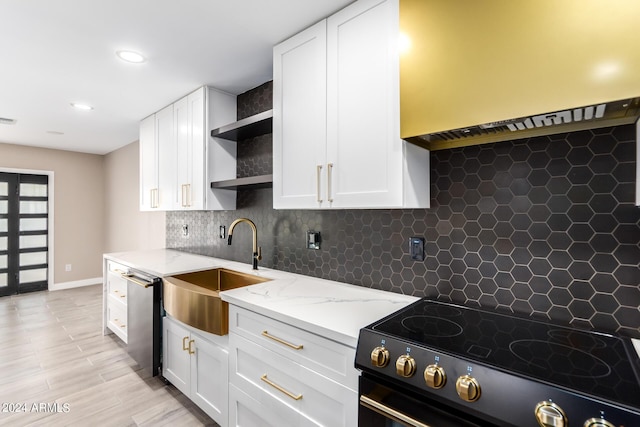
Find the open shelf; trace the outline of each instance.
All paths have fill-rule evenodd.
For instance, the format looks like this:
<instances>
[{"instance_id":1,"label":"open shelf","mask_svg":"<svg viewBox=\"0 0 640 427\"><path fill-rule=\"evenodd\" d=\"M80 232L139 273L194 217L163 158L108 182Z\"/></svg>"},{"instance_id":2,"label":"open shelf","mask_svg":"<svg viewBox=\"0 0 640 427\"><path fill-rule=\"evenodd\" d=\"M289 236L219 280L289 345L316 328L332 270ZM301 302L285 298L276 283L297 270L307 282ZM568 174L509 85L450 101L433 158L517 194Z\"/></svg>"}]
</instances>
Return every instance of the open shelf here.
<instances>
[{"instance_id":1,"label":"open shelf","mask_svg":"<svg viewBox=\"0 0 640 427\"><path fill-rule=\"evenodd\" d=\"M234 189L245 188L243 189L252 188L268 188L272 187L273 175L269 174L267 175L262 175L249 177L239 178L228 180L211 182L211 189Z\"/></svg>"},{"instance_id":2,"label":"open shelf","mask_svg":"<svg viewBox=\"0 0 640 427\"><path fill-rule=\"evenodd\" d=\"M214 137L235 141L270 133L272 132L272 124L273 110L271 109L218 128L211 131L211 136Z\"/></svg>"}]
</instances>

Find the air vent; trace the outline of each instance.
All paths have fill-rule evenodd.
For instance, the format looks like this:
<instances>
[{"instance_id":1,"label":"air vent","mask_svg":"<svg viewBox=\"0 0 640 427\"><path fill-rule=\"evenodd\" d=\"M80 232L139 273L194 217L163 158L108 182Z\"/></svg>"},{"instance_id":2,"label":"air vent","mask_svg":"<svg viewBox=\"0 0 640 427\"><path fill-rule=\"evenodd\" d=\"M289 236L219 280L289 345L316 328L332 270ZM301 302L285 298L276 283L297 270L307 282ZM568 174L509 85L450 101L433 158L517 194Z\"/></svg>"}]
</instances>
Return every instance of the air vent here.
<instances>
[{"instance_id":1,"label":"air vent","mask_svg":"<svg viewBox=\"0 0 640 427\"><path fill-rule=\"evenodd\" d=\"M596 106L591 106L570 110L566 110L553 113L539 115L526 118L524 121L516 121L507 124L507 128L512 131L518 131L527 129L540 128L540 127L567 124L574 122L587 121L596 119L600 119L605 116L606 104L600 104Z\"/></svg>"},{"instance_id":2,"label":"air vent","mask_svg":"<svg viewBox=\"0 0 640 427\"><path fill-rule=\"evenodd\" d=\"M17 120L13 119L6 118L0 117L0 124L9 125L13 125L17 123Z\"/></svg>"},{"instance_id":3,"label":"air vent","mask_svg":"<svg viewBox=\"0 0 640 427\"><path fill-rule=\"evenodd\" d=\"M594 105L531 116L493 122L462 128L405 138L409 142L431 150L435 150L539 136L601 127L614 126L631 123L637 120L640 113L640 97Z\"/></svg>"}]
</instances>

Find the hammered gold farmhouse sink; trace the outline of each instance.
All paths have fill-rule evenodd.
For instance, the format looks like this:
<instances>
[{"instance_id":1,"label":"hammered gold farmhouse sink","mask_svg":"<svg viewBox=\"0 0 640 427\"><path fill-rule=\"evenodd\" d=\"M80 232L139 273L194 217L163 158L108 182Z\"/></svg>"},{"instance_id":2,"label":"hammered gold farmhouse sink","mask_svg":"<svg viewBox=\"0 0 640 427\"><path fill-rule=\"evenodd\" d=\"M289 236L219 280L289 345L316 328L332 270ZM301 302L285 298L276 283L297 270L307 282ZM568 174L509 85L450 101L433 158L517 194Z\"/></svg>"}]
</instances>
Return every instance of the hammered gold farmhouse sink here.
<instances>
[{"instance_id":1,"label":"hammered gold farmhouse sink","mask_svg":"<svg viewBox=\"0 0 640 427\"><path fill-rule=\"evenodd\" d=\"M219 292L268 281L269 279L222 268L214 269L165 277L163 281L163 300L165 311L174 318L198 329L219 335L226 335L228 331L228 304L220 299Z\"/></svg>"}]
</instances>

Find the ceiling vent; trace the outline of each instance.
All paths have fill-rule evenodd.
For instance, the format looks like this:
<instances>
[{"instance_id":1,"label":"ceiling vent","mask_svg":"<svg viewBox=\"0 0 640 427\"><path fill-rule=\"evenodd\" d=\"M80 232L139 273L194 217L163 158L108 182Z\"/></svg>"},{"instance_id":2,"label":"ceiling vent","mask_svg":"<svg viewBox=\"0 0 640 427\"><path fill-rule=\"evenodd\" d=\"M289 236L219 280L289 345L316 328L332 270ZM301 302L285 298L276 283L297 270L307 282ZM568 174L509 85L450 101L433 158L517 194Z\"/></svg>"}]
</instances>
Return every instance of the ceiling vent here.
<instances>
[{"instance_id":1,"label":"ceiling vent","mask_svg":"<svg viewBox=\"0 0 640 427\"><path fill-rule=\"evenodd\" d=\"M13 125L17 123L17 120L13 119L6 118L0 117L0 124L9 125Z\"/></svg>"}]
</instances>

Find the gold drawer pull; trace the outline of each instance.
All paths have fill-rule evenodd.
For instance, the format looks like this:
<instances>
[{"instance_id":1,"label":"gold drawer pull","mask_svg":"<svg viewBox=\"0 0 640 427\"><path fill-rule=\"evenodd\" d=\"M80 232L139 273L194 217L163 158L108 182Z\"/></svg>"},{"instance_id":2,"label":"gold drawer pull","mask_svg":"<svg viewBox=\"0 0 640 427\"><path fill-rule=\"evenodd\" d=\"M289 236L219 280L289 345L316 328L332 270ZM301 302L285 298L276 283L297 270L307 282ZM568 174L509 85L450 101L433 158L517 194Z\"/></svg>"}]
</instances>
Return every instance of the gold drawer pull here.
<instances>
[{"instance_id":1,"label":"gold drawer pull","mask_svg":"<svg viewBox=\"0 0 640 427\"><path fill-rule=\"evenodd\" d=\"M280 386L276 384L267 378L267 374L265 374L261 376L261 380L273 387L279 391L285 394L291 398L295 400L299 400L302 399L303 395L301 394L296 395L292 393Z\"/></svg>"},{"instance_id":2,"label":"gold drawer pull","mask_svg":"<svg viewBox=\"0 0 640 427\"><path fill-rule=\"evenodd\" d=\"M303 349L303 345L296 345L288 342L282 339L269 334L268 331L264 330L263 332L262 330L262 335L277 342L296 350L300 350Z\"/></svg>"},{"instance_id":3,"label":"gold drawer pull","mask_svg":"<svg viewBox=\"0 0 640 427\"><path fill-rule=\"evenodd\" d=\"M190 349L187 346L186 342L189 338L190 337L186 336L184 337L183 338L182 344L182 348L184 351L188 351Z\"/></svg>"},{"instance_id":4,"label":"gold drawer pull","mask_svg":"<svg viewBox=\"0 0 640 427\"><path fill-rule=\"evenodd\" d=\"M190 355L195 354L195 351L192 350L192 345L195 341L194 340L190 340L189 343L188 348L188 352Z\"/></svg>"}]
</instances>

